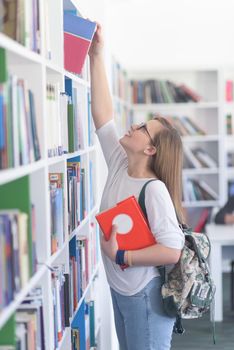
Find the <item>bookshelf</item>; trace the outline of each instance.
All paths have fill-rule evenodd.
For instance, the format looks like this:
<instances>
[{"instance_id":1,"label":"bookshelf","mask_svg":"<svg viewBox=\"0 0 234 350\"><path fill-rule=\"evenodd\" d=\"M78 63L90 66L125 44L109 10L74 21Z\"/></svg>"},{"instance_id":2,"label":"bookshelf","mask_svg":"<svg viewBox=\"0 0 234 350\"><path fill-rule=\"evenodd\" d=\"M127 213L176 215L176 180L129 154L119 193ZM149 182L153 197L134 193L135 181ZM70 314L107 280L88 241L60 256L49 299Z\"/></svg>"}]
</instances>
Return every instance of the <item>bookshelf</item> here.
<instances>
[{"instance_id":1,"label":"bookshelf","mask_svg":"<svg viewBox=\"0 0 234 350\"><path fill-rule=\"evenodd\" d=\"M15 343L22 340L23 328L19 320L20 309L25 306L25 300L31 296L33 306L41 298L44 329L44 334L41 340L44 344L43 349L72 349L71 329L85 326L85 333L81 334L82 341L90 342L90 349L99 344L101 329L101 297L98 292L100 288L100 256L98 242L98 229L94 214L98 211L97 162L97 141L91 116L90 105L90 82L88 57L82 72L79 76L65 70L63 64L63 11L68 10L82 14L75 1L58 1L54 4L37 0L32 3L38 4L38 12L37 21L39 29L37 33L38 48L33 51L31 46L25 45L0 32L0 58L5 60L5 65L1 65L0 79L5 68L9 78L1 83L0 95L4 98L9 95L4 95L9 88L20 107L27 106L27 113L12 111L11 100L7 101L7 110L12 117L8 121L13 123L15 132L17 131L16 120L19 126L19 133L10 135L8 140L14 140L14 148L10 151L3 143L3 135L1 133L0 208L5 214L1 212L0 246L1 254L9 236L3 229L8 221L11 228L17 220L17 227L20 238L14 238L19 244L23 244L24 259L13 257L19 264L19 276L11 278L12 272L10 262L17 250L12 249L10 258L5 257L9 266L3 265L4 259L0 261L1 271L5 271L0 284L0 345L15 347ZM74 114L79 126L79 138L67 131L70 137L66 140L65 126L63 118L68 112L68 102L65 97L70 94L76 110ZM69 206L73 201L73 186L77 186L77 204L69 211ZM3 296L10 283L17 284L13 294ZM89 267L83 276L78 270L76 258L81 260L80 266ZM82 285L77 292L76 301L71 292L75 283ZM40 156L36 157L35 135L37 135L40 148ZM74 260L71 252L72 244L77 245ZM28 89L35 100L28 103ZM22 80L26 86L20 90L18 80ZM82 307L85 311L85 320L80 316ZM20 142L15 142L14 135L20 135ZM37 131L31 132L34 128L29 128L34 122ZM19 219L23 221L24 226L19 226ZM28 323L33 321L24 314ZM34 295L36 290L40 294L40 298ZM29 11L26 23L32 16ZM25 105L21 100L21 96L25 97ZM69 306L73 297L73 309ZM15 80L9 83L11 75ZM20 157L16 156L18 151L22 153ZM70 165L72 173L67 173ZM8 124L5 130L10 133ZM30 40L34 44L34 35ZM4 121L1 114L0 122ZM15 213L9 213L10 208Z\"/></svg>"},{"instance_id":2,"label":"bookshelf","mask_svg":"<svg viewBox=\"0 0 234 350\"><path fill-rule=\"evenodd\" d=\"M114 117L116 124L119 136L123 135L127 129L129 129L133 121L133 114L131 101L130 96L131 98L130 91L130 82L126 71L119 62L113 55L111 58L111 87L112 95L114 110Z\"/></svg>"},{"instance_id":3,"label":"bookshelf","mask_svg":"<svg viewBox=\"0 0 234 350\"><path fill-rule=\"evenodd\" d=\"M223 114L224 102L224 80L222 68L197 68L193 67L190 69L178 69L162 70L147 72L129 72L132 90L131 91L132 108L134 116L134 121L138 123L156 113L159 113L170 118L180 130L183 143L185 158L183 173L183 205L189 224L194 227L199 217L205 209L220 206L225 200L225 179L224 160L225 156L224 143L224 118ZM168 96L165 92L165 85L168 81L180 87L183 84L197 94L200 98L195 101L191 99L186 102L182 100L175 102L175 95ZM212 197L202 198L201 193L193 186L205 182L211 190ZM188 126L185 117L201 130L199 132L183 131L184 125ZM208 156L209 163L205 163L197 162L198 150L202 150L202 154ZM161 97L155 96L156 91ZM158 99L156 104L155 101L156 97ZM195 211L198 215L193 215Z\"/></svg>"},{"instance_id":4,"label":"bookshelf","mask_svg":"<svg viewBox=\"0 0 234 350\"><path fill-rule=\"evenodd\" d=\"M233 90L234 76L234 71L233 67L226 67L223 73L223 99L224 103L223 107L224 125L224 174L225 180L224 189L225 199L226 201L229 195L233 194L234 172L234 164L233 160L234 150L234 106Z\"/></svg>"}]
</instances>

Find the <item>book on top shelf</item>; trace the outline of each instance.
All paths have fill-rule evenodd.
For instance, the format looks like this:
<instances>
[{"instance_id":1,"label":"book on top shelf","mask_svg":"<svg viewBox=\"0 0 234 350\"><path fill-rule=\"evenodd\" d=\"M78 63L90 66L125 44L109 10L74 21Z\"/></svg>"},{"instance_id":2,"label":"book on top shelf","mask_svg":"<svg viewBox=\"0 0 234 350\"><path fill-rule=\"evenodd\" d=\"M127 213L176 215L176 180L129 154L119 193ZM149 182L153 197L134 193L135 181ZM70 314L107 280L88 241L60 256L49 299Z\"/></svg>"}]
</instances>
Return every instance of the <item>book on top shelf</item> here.
<instances>
[{"instance_id":1,"label":"book on top shelf","mask_svg":"<svg viewBox=\"0 0 234 350\"><path fill-rule=\"evenodd\" d=\"M65 69L69 71L77 74L81 74L84 63L96 29L96 23L65 11L64 14L64 65Z\"/></svg>"},{"instance_id":2,"label":"book on top shelf","mask_svg":"<svg viewBox=\"0 0 234 350\"><path fill-rule=\"evenodd\" d=\"M132 99L133 103L168 103L179 103L196 102L200 102L203 98L190 88L184 84L175 84L174 82L166 80L154 80L137 80L139 81L133 80L131 81Z\"/></svg>"},{"instance_id":3,"label":"book on top shelf","mask_svg":"<svg viewBox=\"0 0 234 350\"><path fill-rule=\"evenodd\" d=\"M109 240L113 224L117 224L117 238L119 249L131 250L144 248L151 245L157 243L150 229L139 204L134 196L131 196L118 203L115 206L100 213L95 216L106 239Z\"/></svg>"}]
</instances>

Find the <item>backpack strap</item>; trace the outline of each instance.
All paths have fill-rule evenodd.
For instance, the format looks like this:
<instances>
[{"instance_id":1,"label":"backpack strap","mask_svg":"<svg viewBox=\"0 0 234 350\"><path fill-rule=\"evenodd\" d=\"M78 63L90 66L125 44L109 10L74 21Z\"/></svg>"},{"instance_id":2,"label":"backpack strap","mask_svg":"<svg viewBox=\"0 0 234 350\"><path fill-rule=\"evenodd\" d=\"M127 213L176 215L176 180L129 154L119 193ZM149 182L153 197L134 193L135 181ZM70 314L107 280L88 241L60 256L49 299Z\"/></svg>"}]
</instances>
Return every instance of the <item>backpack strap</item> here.
<instances>
[{"instance_id":1,"label":"backpack strap","mask_svg":"<svg viewBox=\"0 0 234 350\"><path fill-rule=\"evenodd\" d=\"M145 205L145 191L147 184L153 181L158 181L158 179L152 179L148 181L143 185L143 186L139 195L138 200L139 205L140 205L143 212L147 221L148 221L148 218Z\"/></svg>"}]
</instances>

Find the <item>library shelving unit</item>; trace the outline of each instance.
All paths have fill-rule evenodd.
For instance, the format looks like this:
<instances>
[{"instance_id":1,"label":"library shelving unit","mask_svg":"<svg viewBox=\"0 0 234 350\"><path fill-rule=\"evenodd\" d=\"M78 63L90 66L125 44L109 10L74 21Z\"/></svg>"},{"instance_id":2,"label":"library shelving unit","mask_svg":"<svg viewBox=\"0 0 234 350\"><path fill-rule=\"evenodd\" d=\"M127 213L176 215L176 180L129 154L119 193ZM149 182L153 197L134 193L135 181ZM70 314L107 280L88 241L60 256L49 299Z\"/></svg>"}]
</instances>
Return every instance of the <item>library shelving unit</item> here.
<instances>
[{"instance_id":1,"label":"library shelving unit","mask_svg":"<svg viewBox=\"0 0 234 350\"><path fill-rule=\"evenodd\" d=\"M223 79L222 78L223 86L222 84L223 102L223 107L222 114L223 112L224 130L224 197L226 201L230 195L234 195L233 189L234 179L234 97L233 93L234 75L234 67L225 67L222 73Z\"/></svg>"},{"instance_id":2,"label":"library shelving unit","mask_svg":"<svg viewBox=\"0 0 234 350\"><path fill-rule=\"evenodd\" d=\"M184 161L183 178L183 205L189 224L194 226L204 210L218 206L224 202L224 172L223 168L224 162L223 137L224 133L223 124L223 87L223 79L220 68L193 68L185 69L162 69L149 72L129 72L132 86L132 108L134 116L134 121L138 123L158 113L177 121L180 125L185 126L185 117L199 128L201 132L187 131L186 133L181 131L183 146L187 151L183 153L189 158L189 162ZM184 85L201 97L195 101L179 102L167 95L167 90L165 95L165 86L166 82L171 82L177 86ZM152 82L157 81L156 89L162 90L154 90L154 94L161 93L161 100L156 100L157 103L152 103L151 90L142 90L142 86L148 81ZM202 165L195 160L193 152L199 149L209 157L209 165ZM208 189L211 195L203 198L194 187L194 183L196 183L208 185ZM194 215L195 212L199 214ZM155 102L155 96L153 100Z\"/></svg>"},{"instance_id":3,"label":"library shelving unit","mask_svg":"<svg viewBox=\"0 0 234 350\"><path fill-rule=\"evenodd\" d=\"M90 112L90 92L89 63L87 58L82 74L78 76L65 70L63 63L63 10L71 10L81 15L75 1L65 1L47 2L34 0L34 4L38 5L36 22L38 27L35 34L38 41L37 49L17 41L0 32L1 65L0 70L0 96L4 98L4 84L16 94L6 103L12 123L18 122L18 128L13 125L14 134L10 136L14 142L14 150L7 149L8 163L1 153L0 188L0 212L15 218L21 217L20 213L24 213L24 226L21 230L24 234L24 247L19 248L19 253L24 253L23 257L19 257L19 274L20 282L12 295L5 297L6 289L17 281L8 272L12 272L9 259L5 256L0 257L1 276L0 285L0 347L15 349L16 336L20 338L16 325L19 321L18 311L26 297L36 288L41 291L44 328L44 349L72 349L72 337L80 337L82 342L90 342L90 347L97 348L100 335L99 280L99 264L98 229L95 216L98 209L96 171L97 156L96 152L97 142ZM63 111L68 109L68 98L70 92L77 107L76 114L81 126L78 141L75 135L70 135L65 141L63 120L60 119ZM76 279L75 272L78 254L77 245L85 241L87 246L79 251L79 257L83 267L88 267L78 281L81 285L75 303L71 294ZM91 330L88 307L93 300L95 304L95 315L92 320L96 328ZM18 81L23 81L24 87L30 90L34 99L34 105L28 103L26 90L20 89ZM9 252L9 248L4 249L4 232L1 220L0 237L0 253ZM68 175L70 163L75 163L73 171L79 168L79 179ZM28 18L20 18L22 27L36 13L29 10L23 14ZM53 202L53 194L60 188L62 195L59 202ZM68 299L66 328L65 326L63 305ZM0 151L2 151L4 137L8 138L1 129ZM65 274L69 279L66 291L62 289ZM13 101L22 108L27 107L30 111L15 110ZM19 138L20 148L16 149L15 135ZM77 186L75 191L77 198L71 196L73 186ZM30 123L35 125L33 133L28 128ZM9 73L3 84L5 71ZM65 302L63 293L68 293ZM0 123L4 119L0 112ZM70 136L75 139L71 145ZM83 328L76 331L81 323ZM61 139L65 146L61 149ZM17 151L21 153L21 157L17 157ZM37 135L38 145L34 144ZM29 40L35 44L34 37ZM18 247L14 247L15 255ZM72 252L75 245L76 253ZM60 276L55 275L59 270ZM52 184L56 184L56 191Z\"/></svg>"},{"instance_id":4,"label":"library shelving unit","mask_svg":"<svg viewBox=\"0 0 234 350\"><path fill-rule=\"evenodd\" d=\"M121 64L117 61L115 57L111 56L111 88L113 101L114 111L114 117L116 124L118 130L119 136L122 136L125 132L129 128L133 121L133 117L131 105L130 94L130 82L126 70L124 70Z\"/></svg>"}]
</instances>

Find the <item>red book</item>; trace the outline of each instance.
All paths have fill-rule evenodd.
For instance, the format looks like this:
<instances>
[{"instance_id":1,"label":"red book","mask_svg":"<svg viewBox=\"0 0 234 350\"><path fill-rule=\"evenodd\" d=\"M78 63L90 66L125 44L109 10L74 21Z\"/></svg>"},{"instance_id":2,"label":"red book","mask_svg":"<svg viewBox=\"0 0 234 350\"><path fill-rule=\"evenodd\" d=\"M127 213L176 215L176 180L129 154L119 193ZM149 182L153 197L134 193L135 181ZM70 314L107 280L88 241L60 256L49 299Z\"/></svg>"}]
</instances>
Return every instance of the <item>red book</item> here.
<instances>
[{"instance_id":1,"label":"red book","mask_svg":"<svg viewBox=\"0 0 234 350\"><path fill-rule=\"evenodd\" d=\"M135 250L147 247L155 244L156 241L150 229L139 204L134 196L130 196L113 207L100 213L95 216L106 239L109 240L112 229L112 225L115 224L117 225L117 238L118 246L120 250Z\"/></svg>"},{"instance_id":2,"label":"red book","mask_svg":"<svg viewBox=\"0 0 234 350\"><path fill-rule=\"evenodd\" d=\"M232 102L233 100L233 82L231 80L227 80L226 83L226 102Z\"/></svg>"},{"instance_id":3,"label":"red book","mask_svg":"<svg viewBox=\"0 0 234 350\"><path fill-rule=\"evenodd\" d=\"M76 74L80 74L81 72L90 46L96 29L96 23L76 15L64 12L64 65L65 69Z\"/></svg>"}]
</instances>

